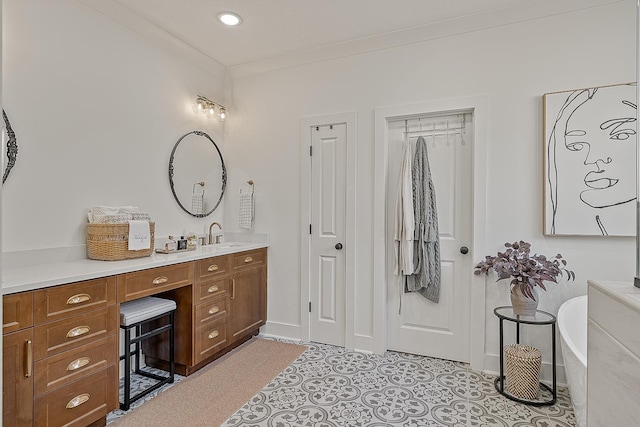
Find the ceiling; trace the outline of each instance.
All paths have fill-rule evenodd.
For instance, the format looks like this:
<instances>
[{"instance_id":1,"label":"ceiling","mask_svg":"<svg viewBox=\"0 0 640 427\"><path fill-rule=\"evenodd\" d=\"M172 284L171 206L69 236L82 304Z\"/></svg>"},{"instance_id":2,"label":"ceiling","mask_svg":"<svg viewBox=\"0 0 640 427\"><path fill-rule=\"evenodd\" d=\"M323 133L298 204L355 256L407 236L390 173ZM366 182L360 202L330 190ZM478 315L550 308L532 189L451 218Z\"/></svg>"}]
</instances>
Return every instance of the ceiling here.
<instances>
[{"instance_id":1,"label":"ceiling","mask_svg":"<svg viewBox=\"0 0 640 427\"><path fill-rule=\"evenodd\" d=\"M225 67L235 67L279 57L313 53L319 49L339 49L350 43L361 50L389 47L380 36L396 40L396 45L421 37L425 39L424 29L436 26L444 27L457 22L466 22L457 31L490 27L615 2L623 0L101 0L97 1L83 0L101 8L103 12L118 20L115 6L119 7L120 22L124 11L130 15L127 19L129 26L143 24L155 27ZM225 27L217 21L217 15L224 11L235 12L243 18L242 24L236 27ZM411 33L414 39L398 38L403 34ZM139 24L132 23L131 16L135 16Z\"/></svg>"}]
</instances>

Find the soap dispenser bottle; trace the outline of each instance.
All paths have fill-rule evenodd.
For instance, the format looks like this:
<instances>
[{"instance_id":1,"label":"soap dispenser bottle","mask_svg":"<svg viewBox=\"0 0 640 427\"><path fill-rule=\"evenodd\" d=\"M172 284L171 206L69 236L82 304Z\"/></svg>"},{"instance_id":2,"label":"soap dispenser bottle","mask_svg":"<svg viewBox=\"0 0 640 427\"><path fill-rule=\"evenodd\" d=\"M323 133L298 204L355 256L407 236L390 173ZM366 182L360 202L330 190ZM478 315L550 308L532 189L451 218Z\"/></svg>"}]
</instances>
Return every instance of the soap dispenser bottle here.
<instances>
[{"instance_id":1,"label":"soap dispenser bottle","mask_svg":"<svg viewBox=\"0 0 640 427\"><path fill-rule=\"evenodd\" d=\"M168 237L168 241L165 244L165 250L169 251L173 251L177 250L177 243L174 239L173 236L169 235Z\"/></svg>"}]
</instances>

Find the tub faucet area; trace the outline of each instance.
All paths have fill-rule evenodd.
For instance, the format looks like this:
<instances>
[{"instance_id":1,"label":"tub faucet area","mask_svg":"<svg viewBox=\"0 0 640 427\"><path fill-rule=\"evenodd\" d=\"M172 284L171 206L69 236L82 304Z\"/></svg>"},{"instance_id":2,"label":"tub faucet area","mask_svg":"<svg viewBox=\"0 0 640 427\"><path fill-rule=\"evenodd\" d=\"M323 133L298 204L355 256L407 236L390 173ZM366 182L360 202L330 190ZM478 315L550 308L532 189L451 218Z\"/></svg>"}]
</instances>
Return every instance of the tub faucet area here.
<instances>
[{"instance_id":1,"label":"tub faucet area","mask_svg":"<svg viewBox=\"0 0 640 427\"><path fill-rule=\"evenodd\" d=\"M210 245L214 243L213 240L212 228L216 225L219 227L220 231L222 231L222 226L218 222L214 222L210 225L209 230L208 244ZM222 235L223 234L217 234L215 237L215 244L220 244L220 239Z\"/></svg>"}]
</instances>

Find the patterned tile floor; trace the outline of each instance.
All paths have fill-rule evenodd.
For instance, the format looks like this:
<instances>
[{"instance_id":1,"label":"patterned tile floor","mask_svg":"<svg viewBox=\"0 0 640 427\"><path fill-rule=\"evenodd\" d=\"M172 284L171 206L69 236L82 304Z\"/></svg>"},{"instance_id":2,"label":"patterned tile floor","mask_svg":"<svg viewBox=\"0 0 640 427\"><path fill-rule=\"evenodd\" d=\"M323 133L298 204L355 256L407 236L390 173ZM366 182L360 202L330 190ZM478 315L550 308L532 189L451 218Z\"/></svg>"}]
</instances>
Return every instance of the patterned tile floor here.
<instances>
[{"instance_id":1,"label":"patterned tile floor","mask_svg":"<svg viewBox=\"0 0 640 427\"><path fill-rule=\"evenodd\" d=\"M468 365L444 360L387 351L386 355L372 355L349 351L329 345L310 343L307 350L277 377L225 422L222 427L249 426L291 427L298 426L328 427L333 426L373 427L394 426L415 427L419 426L554 427L577 426L567 389L559 388L557 403L552 406L537 407L524 405L507 399L496 391L493 384L494 377L470 370Z\"/></svg>"},{"instance_id":2,"label":"patterned tile floor","mask_svg":"<svg viewBox=\"0 0 640 427\"><path fill-rule=\"evenodd\" d=\"M394 352L381 355L364 354L325 344L309 343L304 353L225 422L222 427L263 427L325 427L342 426L365 427L400 426L413 427L423 426L488 427L577 427L567 388L559 388L556 405L539 407L528 406L506 399L495 390L493 383L495 377L470 370L467 364ZM131 411L169 386L165 387L132 404ZM108 415L107 423L125 415L124 411L116 410ZM141 377L132 380L136 387L146 387L148 379ZM176 376L176 383L185 378Z\"/></svg>"}]
</instances>

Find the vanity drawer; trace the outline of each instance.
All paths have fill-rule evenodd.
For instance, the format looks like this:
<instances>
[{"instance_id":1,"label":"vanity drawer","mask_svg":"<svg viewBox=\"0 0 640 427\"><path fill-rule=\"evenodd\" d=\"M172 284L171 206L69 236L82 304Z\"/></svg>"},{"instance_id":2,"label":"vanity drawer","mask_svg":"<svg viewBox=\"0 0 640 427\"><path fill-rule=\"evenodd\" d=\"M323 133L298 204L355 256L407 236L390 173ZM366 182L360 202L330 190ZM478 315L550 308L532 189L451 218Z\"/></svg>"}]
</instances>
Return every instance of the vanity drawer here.
<instances>
[{"instance_id":1,"label":"vanity drawer","mask_svg":"<svg viewBox=\"0 0 640 427\"><path fill-rule=\"evenodd\" d=\"M184 263L124 274L118 276L118 298L119 302L124 302L155 294L188 285L193 284L193 263Z\"/></svg>"},{"instance_id":2,"label":"vanity drawer","mask_svg":"<svg viewBox=\"0 0 640 427\"><path fill-rule=\"evenodd\" d=\"M264 265L266 261L266 249L260 249L260 250L244 252L236 254L231 255L233 268L234 270L251 267L259 265Z\"/></svg>"},{"instance_id":3,"label":"vanity drawer","mask_svg":"<svg viewBox=\"0 0 640 427\"><path fill-rule=\"evenodd\" d=\"M195 363L198 363L208 357L227 346L228 342L228 325L225 318L221 318L201 325L196 329L195 342Z\"/></svg>"},{"instance_id":4,"label":"vanity drawer","mask_svg":"<svg viewBox=\"0 0 640 427\"><path fill-rule=\"evenodd\" d=\"M113 334L106 338L97 341L48 358L37 361L34 366L35 390L34 394L37 396L72 382L83 376L93 373L115 364L118 360L117 348L118 344L117 335Z\"/></svg>"},{"instance_id":5,"label":"vanity drawer","mask_svg":"<svg viewBox=\"0 0 640 427\"><path fill-rule=\"evenodd\" d=\"M59 389L36 398L34 408L35 427L64 426L84 427L98 420L117 407L118 382L116 367L111 366L65 386Z\"/></svg>"},{"instance_id":6,"label":"vanity drawer","mask_svg":"<svg viewBox=\"0 0 640 427\"><path fill-rule=\"evenodd\" d=\"M3 333L13 332L33 325L33 293L32 291L7 295L3 296Z\"/></svg>"},{"instance_id":7,"label":"vanity drawer","mask_svg":"<svg viewBox=\"0 0 640 427\"><path fill-rule=\"evenodd\" d=\"M220 256L216 257L203 259L195 261L196 267L196 282L199 283L223 276L229 274L229 266L230 256Z\"/></svg>"},{"instance_id":8,"label":"vanity drawer","mask_svg":"<svg viewBox=\"0 0 640 427\"><path fill-rule=\"evenodd\" d=\"M196 302L203 302L209 299L223 295L226 293L229 294L230 282L230 278L224 278L218 280L202 283L197 286L197 290L198 294L196 297Z\"/></svg>"},{"instance_id":9,"label":"vanity drawer","mask_svg":"<svg viewBox=\"0 0 640 427\"><path fill-rule=\"evenodd\" d=\"M98 308L102 308L116 303L116 276L107 277L42 289L34 291L35 311L35 323L38 324L57 320L77 314L85 313Z\"/></svg>"},{"instance_id":10,"label":"vanity drawer","mask_svg":"<svg viewBox=\"0 0 640 427\"><path fill-rule=\"evenodd\" d=\"M215 319L226 317L228 310L228 298L226 295L222 297L208 302L202 303L196 306L196 325L199 326L207 322L211 321Z\"/></svg>"},{"instance_id":11,"label":"vanity drawer","mask_svg":"<svg viewBox=\"0 0 640 427\"><path fill-rule=\"evenodd\" d=\"M35 327L34 359L39 360L89 343L115 333L118 329L118 323L117 306L113 305L106 308L92 311L88 314L60 320L49 324L39 325Z\"/></svg>"}]
</instances>

